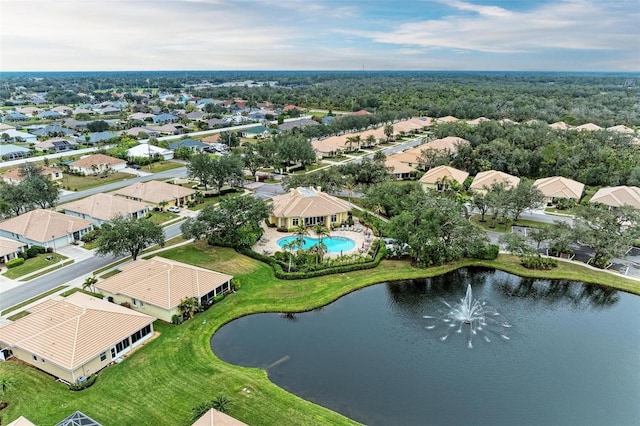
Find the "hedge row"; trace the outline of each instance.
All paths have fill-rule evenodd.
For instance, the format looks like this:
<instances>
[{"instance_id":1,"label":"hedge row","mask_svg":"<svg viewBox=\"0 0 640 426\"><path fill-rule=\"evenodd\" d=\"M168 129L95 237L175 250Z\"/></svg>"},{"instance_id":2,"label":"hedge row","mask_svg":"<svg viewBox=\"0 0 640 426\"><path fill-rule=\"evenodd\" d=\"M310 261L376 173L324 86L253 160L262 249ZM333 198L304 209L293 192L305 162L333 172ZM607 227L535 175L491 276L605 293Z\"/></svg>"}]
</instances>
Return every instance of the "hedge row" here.
<instances>
[{"instance_id":1,"label":"hedge row","mask_svg":"<svg viewBox=\"0 0 640 426\"><path fill-rule=\"evenodd\" d=\"M236 250L242 254L263 262L271 266L277 278L287 280L311 278L326 275L349 272L374 268L379 265L384 256L385 247L381 245L380 249L375 259L365 262L338 266L312 271L285 272L281 264L271 257L256 252L247 248L240 248Z\"/></svg>"},{"instance_id":2,"label":"hedge row","mask_svg":"<svg viewBox=\"0 0 640 426\"><path fill-rule=\"evenodd\" d=\"M6 262L5 265L7 268L11 268L24 264L25 260L25 259L21 257L17 257Z\"/></svg>"}]
</instances>

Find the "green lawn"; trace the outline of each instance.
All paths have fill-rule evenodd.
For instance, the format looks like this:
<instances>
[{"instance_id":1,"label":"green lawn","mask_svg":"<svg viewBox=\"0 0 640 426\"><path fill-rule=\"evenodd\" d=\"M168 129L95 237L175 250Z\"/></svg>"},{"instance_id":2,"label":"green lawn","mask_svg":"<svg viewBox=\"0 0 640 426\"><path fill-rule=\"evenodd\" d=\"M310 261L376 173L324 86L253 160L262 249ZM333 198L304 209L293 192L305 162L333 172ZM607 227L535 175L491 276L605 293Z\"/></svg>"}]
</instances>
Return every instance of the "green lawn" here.
<instances>
[{"instance_id":1,"label":"green lawn","mask_svg":"<svg viewBox=\"0 0 640 426\"><path fill-rule=\"evenodd\" d=\"M481 222L481 215L473 215L470 220L474 224L479 226L486 231L505 233L511 232L511 226L518 226L535 228L539 228L551 226L552 224L543 222L521 219L516 222L508 221L501 223L498 221L492 222L489 214L485 215L485 222Z\"/></svg>"},{"instance_id":2,"label":"green lawn","mask_svg":"<svg viewBox=\"0 0 640 426\"><path fill-rule=\"evenodd\" d=\"M152 211L151 214L150 219L152 223L159 224L159 225L174 219L178 218L178 215L170 212L162 211L163 212L157 211Z\"/></svg>"},{"instance_id":3,"label":"green lawn","mask_svg":"<svg viewBox=\"0 0 640 426\"><path fill-rule=\"evenodd\" d=\"M95 385L81 392L70 392L67 387L45 374L15 362L0 363L0 377L13 377L17 383L4 394L9 406L0 412L3 424L23 415L36 424L50 424L63 418L78 409L105 425L191 425L190 415L192 407L221 394L232 400L229 414L251 425L348 425L356 423L336 413L295 396L272 384L263 370L229 365L212 354L209 345L210 336L225 323L245 315L263 312L294 312L308 310L330 303L343 295L362 287L384 281L434 276L461 267L475 265L493 267L529 276L553 277L605 283L640 294L640 284L622 277L562 262L552 273L524 270L513 256L501 256L495 261L466 260L456 264L427 269L416 269L405 261L384 261L375 269L301 280L277 280L269 266L225 248L211 247L201 242L167 250L162 256L235 275L240 281L240 290L205 312L179 326L156 322L155 329L161 334L121 362L102 371ZM251 393L242 392L246 387Z\"/></svg>"},{"instance_id":4,"label":"green lawn","mask_svg":"<svg viewBox=\"0 0 640 426\"><path fill-rule=\"evenodd\" d=\"M59 260L66 260L67 257L58 253L45 253L39 254L36 257L28 259L21 265L8 269L3 275L10 279L15 279L47 267L52 267L61 261Z\"/></svg>"},{"instance_id":5,"label":"green lawn","mask_svg":"<svg viewBox=\"0 0 640 426\"><path fill-rule=\"evenodd\" d=\"M104 185L111 183L133 178L134 176L131 174L119 172L115 172L104 176L100 175L96 176L79 176L65 173L63 178L59 181L59 185L64 188L68 188L73 191L80 191Z\"/></svg>"},{"instance_id":6,"label":"green lawn","mask_svg":"<svg viewBox=\"0 0 640 426\"><path fill-rule=\"evenodd\" d=\"M178 162L172 161L162 161L156 162L151 164L151 170L148 165L142 166L140 170L146 172L157 173L177 168L184 167L184 165Z\"/></svg>"}]
</instances>

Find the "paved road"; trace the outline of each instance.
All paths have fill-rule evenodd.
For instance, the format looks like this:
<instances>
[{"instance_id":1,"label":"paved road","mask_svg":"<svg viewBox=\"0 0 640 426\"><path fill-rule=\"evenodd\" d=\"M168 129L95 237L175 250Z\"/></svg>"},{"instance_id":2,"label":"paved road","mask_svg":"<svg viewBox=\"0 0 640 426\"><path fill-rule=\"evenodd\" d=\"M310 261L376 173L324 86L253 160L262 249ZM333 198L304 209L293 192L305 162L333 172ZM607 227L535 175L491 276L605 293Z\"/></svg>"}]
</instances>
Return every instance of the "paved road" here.
<instances>
[{"instance_id":1,"label":"paved road","mask_svg":"<svg viewBox=\"0 0 640 426\"><path fill-rule=\"evenodd\" d=\"M17 304L57 287L65 284L77 278L90 273L111 263L124 257L124 256L115 257L108 255L103 257L99 256L94 256L57 270L38 278L36 278L19 286L0 293L0 310ZM181 234L180 229L181 223L176 223L164 228L166 239L170 239Z\"/></svg>"}]
</instances>

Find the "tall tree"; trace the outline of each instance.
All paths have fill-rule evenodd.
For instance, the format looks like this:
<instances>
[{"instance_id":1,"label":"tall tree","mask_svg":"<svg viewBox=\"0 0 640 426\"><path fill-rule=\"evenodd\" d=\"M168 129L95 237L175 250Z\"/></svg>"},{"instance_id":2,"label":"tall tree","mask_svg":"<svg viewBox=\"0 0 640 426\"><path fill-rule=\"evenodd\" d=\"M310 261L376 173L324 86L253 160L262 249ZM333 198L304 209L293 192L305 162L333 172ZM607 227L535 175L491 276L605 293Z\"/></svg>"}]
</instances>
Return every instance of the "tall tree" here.
<instances>
[{"instance_id":1,"label":"tall tree","mask_svg":"<svg viewBox=\"0 0 640 426\"><path fill-rule=\"evenodd\" d=\"M544 200L543 194L534 186L530 183L525 181L520 181L516 187L508 190L508 210L513 220L518 221L521 214L526 210L534 208L541 205Z\"/></svg>"},{"instance_id":2,"label":"tall tree","mask_svg":"<svg viewBox=\"0 0 640 426\"><path fill-rule=\"evenodd\" d=\"M245 248L253 246L261 236L264 231L260 225L262 221L269 217L271 207L265 204L262 200L249 196L240 196L229 198L225 198L216 206L209 204L202 209L196 218L190 218L180 227L186 238L207 239L209 244L227 246L235 248Z\"/></svg>"},{"instance_id":3,"label":"tall tree","mask_svg":"<svg viewBox=\"0 0 640 426\"><path fill-rule=\"evenodd\" d=\"M103 225L100 234L96 240L96 254L103 256L110 253L116 256L130 254L133 260L136 260L139 253L148 246L155 244L164 247L165 237L162 227L145 218L138 219L131 216L117 216L109 222Z\"/></svg>"},{"instance_id":4,"label":"tall tree","mask_svg":"<svg viewBox=\"0 0 640 426\"><path fill-rule=\"evenodd\" d=\"M207 189L208 185L212 183L212 173L214 157L208 154L201 154L193 155L187 164L187 174L189 178L198 179L203 186Z\"/></svg>"}]
</instances>

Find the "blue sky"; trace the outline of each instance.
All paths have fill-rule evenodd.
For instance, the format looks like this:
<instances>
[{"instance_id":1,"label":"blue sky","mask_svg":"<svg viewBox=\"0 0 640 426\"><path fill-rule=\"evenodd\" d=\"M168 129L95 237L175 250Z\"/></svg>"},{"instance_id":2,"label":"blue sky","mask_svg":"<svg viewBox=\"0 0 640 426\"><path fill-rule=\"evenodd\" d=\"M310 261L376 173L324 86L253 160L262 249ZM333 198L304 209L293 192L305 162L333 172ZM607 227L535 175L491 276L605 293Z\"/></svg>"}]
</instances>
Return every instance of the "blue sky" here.
<instances>
[{"instance_id":1,"label":"blue sky","mask_svg":"<svg viewBox=\"0 0 640 426\"><path fill-rule=\"evenodd\" d=\"M357 70L451 70L640 71L640 0L480 0L94 0L0 0L0 71L130 70Z\"/></svg>"}]
</instances>

